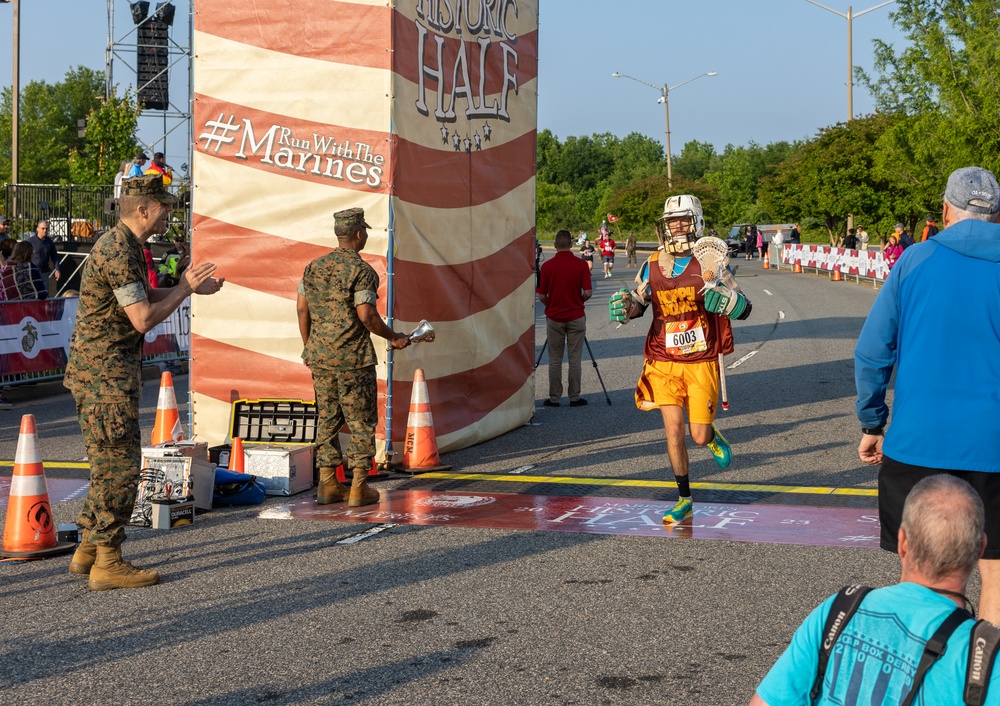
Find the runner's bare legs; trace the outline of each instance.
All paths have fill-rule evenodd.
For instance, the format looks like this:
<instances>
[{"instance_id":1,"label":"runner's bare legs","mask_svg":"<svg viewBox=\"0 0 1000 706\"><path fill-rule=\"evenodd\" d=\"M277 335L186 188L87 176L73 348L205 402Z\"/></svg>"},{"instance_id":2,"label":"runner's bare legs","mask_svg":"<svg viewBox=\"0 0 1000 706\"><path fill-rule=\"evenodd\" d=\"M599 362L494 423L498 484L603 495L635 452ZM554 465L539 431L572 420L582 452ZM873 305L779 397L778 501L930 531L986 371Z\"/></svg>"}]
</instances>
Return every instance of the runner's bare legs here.
<instances>
[{"instance_id":1,"label":"runner's bare legs","mask_svg":"<svg viewBox=\"0 0 1000 706\"><path fill-rule=\"evenodd\" d=\"M981 559L978 564L982 583L979 610L979 617L989 621L996 625L1000 625L1000 560L993 560Z\"/></svg>"},{"instance_id":2,"label":"runner's bare legs","mask_svg":"<svg viewBox=\"0 0 1000 706\"><path fill-rule=\"evenodd\" d=\"M675 476L687 476L689 468L689 458L686 446L685 440L688 429L685 423L683 408L676 405L665 405L660 407L666 434L668 456ZM697 424L691 423L690 430L692 441L700 446L704 446L711 442L714 436L714 432L711 424Z\"/></svg>"}]
</instances>

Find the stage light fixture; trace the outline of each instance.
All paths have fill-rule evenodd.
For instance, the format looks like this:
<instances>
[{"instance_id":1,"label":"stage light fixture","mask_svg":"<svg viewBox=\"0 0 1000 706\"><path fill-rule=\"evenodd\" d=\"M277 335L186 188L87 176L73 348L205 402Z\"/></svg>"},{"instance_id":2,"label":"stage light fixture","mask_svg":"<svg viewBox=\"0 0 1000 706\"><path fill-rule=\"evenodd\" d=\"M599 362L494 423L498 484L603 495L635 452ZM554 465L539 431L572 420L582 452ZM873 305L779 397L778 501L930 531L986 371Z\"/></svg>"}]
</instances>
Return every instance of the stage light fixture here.
<instances>
[{"instance_id":1,"label":"stage light fixture","mask_svg":"<svg viewBox=\"0 0 1000 706\"><path fill-rule=\"evenodd\" d=\"M175 12L175 8L173 4L169 2L161 2L157 4L153 20L162 23L169 27L173 23Z\"/></svg>"},{"instance_id":2,"label":"stage light fixture","mask_svg":"<svg viewBox=\"0 0 1000 706\"><path fill-rule=\"evenodd\" d=\"M134 3L130 3L130 6L132 18L135 25L139 25L147 18L150 3L145 0L141 0Z\"/></svg>"}]
</instances>

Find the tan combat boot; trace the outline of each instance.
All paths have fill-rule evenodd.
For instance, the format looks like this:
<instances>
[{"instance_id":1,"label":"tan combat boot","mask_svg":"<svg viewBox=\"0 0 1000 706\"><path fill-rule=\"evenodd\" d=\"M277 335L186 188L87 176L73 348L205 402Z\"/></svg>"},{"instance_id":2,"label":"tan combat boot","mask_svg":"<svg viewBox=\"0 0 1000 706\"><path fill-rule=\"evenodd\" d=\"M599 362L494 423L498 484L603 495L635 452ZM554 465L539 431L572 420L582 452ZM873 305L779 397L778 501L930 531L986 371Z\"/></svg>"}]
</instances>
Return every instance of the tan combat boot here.
<instances>
[{"instance_id":1,"label":"tan combat boot","mask_svg":"<svg viewBox=\"0 0 1000 706\"><path fill-rule=\"evenodd\" d=\"M148 570L137 568L122 558L120 547L113 547L96 545L97 552L96 561L91 569L88 587L91 591L107 590L121 588L137 588L150 586L159 582L159 574L154 570Z\"/></svg>"},{"instance_id":2,"label":"tan combat boot","mask_svg":"<svg viewBox=\"0 0 1000 706\"><path fill-rule=\"evenodd\" d=\"M318 505L338 503L347 500L350 491L348 487L338 481L336 477L336 468L325 466L319 468L319 483L317 487L317 493L316 497Z\"/></svg>"},{"instance_id":3,"label":"tan combat boot","mask_svg":"<svg viewBox=\"0 0 1000 706\"><path fill-rule=\"evenodd\" d=\"M73 574L84 575L89 575L92 567L95 562L97 554L97 547L89 541L89 529L84 529L82 535L81 541L76 549L69 566L69 572Z\"/></svg>"},{"instance_id":4,"label":"tan combat boot","mask_svg":"<svg viewBox=\"0 0 1000 706\"><path fill-rule=\"evenodd\" d=\"M378 490L373 489L368 486L368 469L354 469L353 474L352 485L349 492L348 503L349 507L358 507L378 503L380 499L380 495Z\"/></svg>"}]
</instances>

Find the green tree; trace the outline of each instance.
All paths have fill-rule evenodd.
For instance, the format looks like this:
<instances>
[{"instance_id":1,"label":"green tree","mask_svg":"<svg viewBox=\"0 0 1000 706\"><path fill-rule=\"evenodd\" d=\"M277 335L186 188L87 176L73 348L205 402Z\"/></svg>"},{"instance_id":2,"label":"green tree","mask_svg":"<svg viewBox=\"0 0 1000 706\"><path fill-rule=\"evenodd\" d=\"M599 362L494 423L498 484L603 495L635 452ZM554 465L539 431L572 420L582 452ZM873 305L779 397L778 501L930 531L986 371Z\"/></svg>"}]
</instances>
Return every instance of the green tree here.
<instances>
[{"instance_id":1,"label":"green tree","mask_svg":"<svg viewBox=\"0 0 1000 706\"><path fill-rule=\"evenodd\" d=\"M713 144L694 141L690 141L684 145L680 155L673 160L673 173L684 177L690 180L700 180L710 171L719 169L721 165Z\"/></svg>"},{"instance_id":2,"label":"green tree","mask_svg":"<svg viewBox=\"0 0 1000 706\"><path fill-rule=\"evenodd\" d=\"M580 227L579 219L576 213L576 198L570 187L565 184L552 184L539 180L536 184L536 227L539 232L546 233L551 233L564 228L572 230Z\"/></svg>"},{"instance_id":3,"label":"green tree","mask_svg":"<svg viewBox=\"0 0 1000 706\"><path fill-rule=\"evenodd\" d=\"M673 180L673 189L669 187L666 175L658 175L633 182L615 191L608 200L609 211L621 219L617 224L619 232L636 231L639 239L655 239L655 224L662 215L665 201L669 195L683 193L695 195L700 199L708 221L710 213L718 206L718 191L710 184L688 180L683 176L675 176Z\"/></svg>"},{"instance_id":4,"label":"green tree","mask_svg":"<svg viewBox=\"0 0 1000 706\"><path fill-rule=\"evenodd\" d=\"M775 172L779 165L801 149L799 143L778 142L762 147L752 141L747 147L727 146L718 160L718 168L705 174L705 179L719 190L720 206L715 214L716 222L724 227L730 224L744 222L764 222L775 221L775 216L757 200L761 180Z\"/></svg>"},{"instance_id":5,"label":"green tree","mask_svg":"<svg viewBox=\"0 0 1000 706\"><path fill-rule=\"evenodd\" d=\"M619 189L635 183L666 175L666 166L663 147L658 142L638 133L634 132L620 140L607 141L607 145L613 160L613 169L597 184L598 202L590 217L598 222L613 210L611 202L614 195Z\"/></svg>"},{"instance_id":6,"label":"green tree","mask_svg":"<svg viewBox=\"0 0 1000 706\"><path fill-rule=\"evenodd\" d=\"M996 0L899 0L891 16L910 41L899 52L885 42L875 41L875 79L858 70L858 78L871 92L881 113L903 113L911 119L892 126L881 144L885 164L893 163L901 178L910 183L919 202L938 201L949 173L956 168L976 164L996 171L1000 164L1000 89L996 69L1000 64L1000 15Z\"/></svg>"},{"instance_id":7,"label":"green tree","mask_svg":"<svg viewBox=\"0 0 1000 706\"><path fill-rule=\"evenodd\" d=\"M24 86L20 91L19 160L19 182L24 183L62 183L70 180L69 156L72 151L84 148L84 138L79 137L77 123L99 105L103 98L104 88L104 73L80 66L67 72L63 81L55 84L33 81ZM12 90L6 86L0 99L0 179L10 182L12 173L11 140Z\"/></svg>"},{"instance_id":8,"label":"green tree","mask_svg":"<svg viewBox=\"0 0 1000 706\"><path fill-rule=\"evenodd\" d=\"M870 229L883 228L886 221L901 218L901 209L908 209L906 197L893 196L900 193L898 178L876 166L879 141L894 118L890 116L873 115L823 129L819 135L778 165L773 174L762 179L760 187L760 207L777 220L785 221L818 219L826 231L831 246L839 243L845 233L848 214L853 214L858 222L864 222Z\"/></svg>"},{"instance_id":9,"label":"green tree","mask_svg":"<svg viewBox=\"0 0 1000 706\"><path fill-rule=\"evenodd\" d=\"M88 115L83 148L72 150L69 156L70 177L73 183L84 184L108 184L112 183L121 163L132 158L137 148L136 134L138 119L141 110L131 94L121 98L115 97L101 101L99 106L92 109Z\"/></svg>"}]
</instances>

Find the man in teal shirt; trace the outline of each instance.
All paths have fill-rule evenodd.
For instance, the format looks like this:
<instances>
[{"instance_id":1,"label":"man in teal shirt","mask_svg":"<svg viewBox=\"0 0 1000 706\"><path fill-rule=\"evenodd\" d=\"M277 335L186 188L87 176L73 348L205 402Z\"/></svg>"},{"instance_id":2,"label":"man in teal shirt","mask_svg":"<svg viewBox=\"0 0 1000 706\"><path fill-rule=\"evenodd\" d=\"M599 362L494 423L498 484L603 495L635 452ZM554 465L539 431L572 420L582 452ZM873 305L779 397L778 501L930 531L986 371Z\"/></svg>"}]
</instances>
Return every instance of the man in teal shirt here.
<instances>
[{"instance_id":1,"label":"man in teal shirt","mask_svg":"<svg viewBox=\"0 0 1000 706\"><path fill-rule=\"evenodd\" d=\"M900 583L868 593L833 645L817 704L900 704L909 693L926 642L957 607L972 609L965 593L968 581L986 544L983 504L979 496L966 481L941 473L921 480L907 496L898 539L902 569ZM790 644L757 689L750 706L807 706L818 666L825 625L834 597L829 598L810 614L794 634ZM939 706L962 706L972 618L956 627L942 656L930 668L911 703ZM1000 669L993 672L989 686L994 698L1000 694Z\"/></svg>"}]
</instances>

